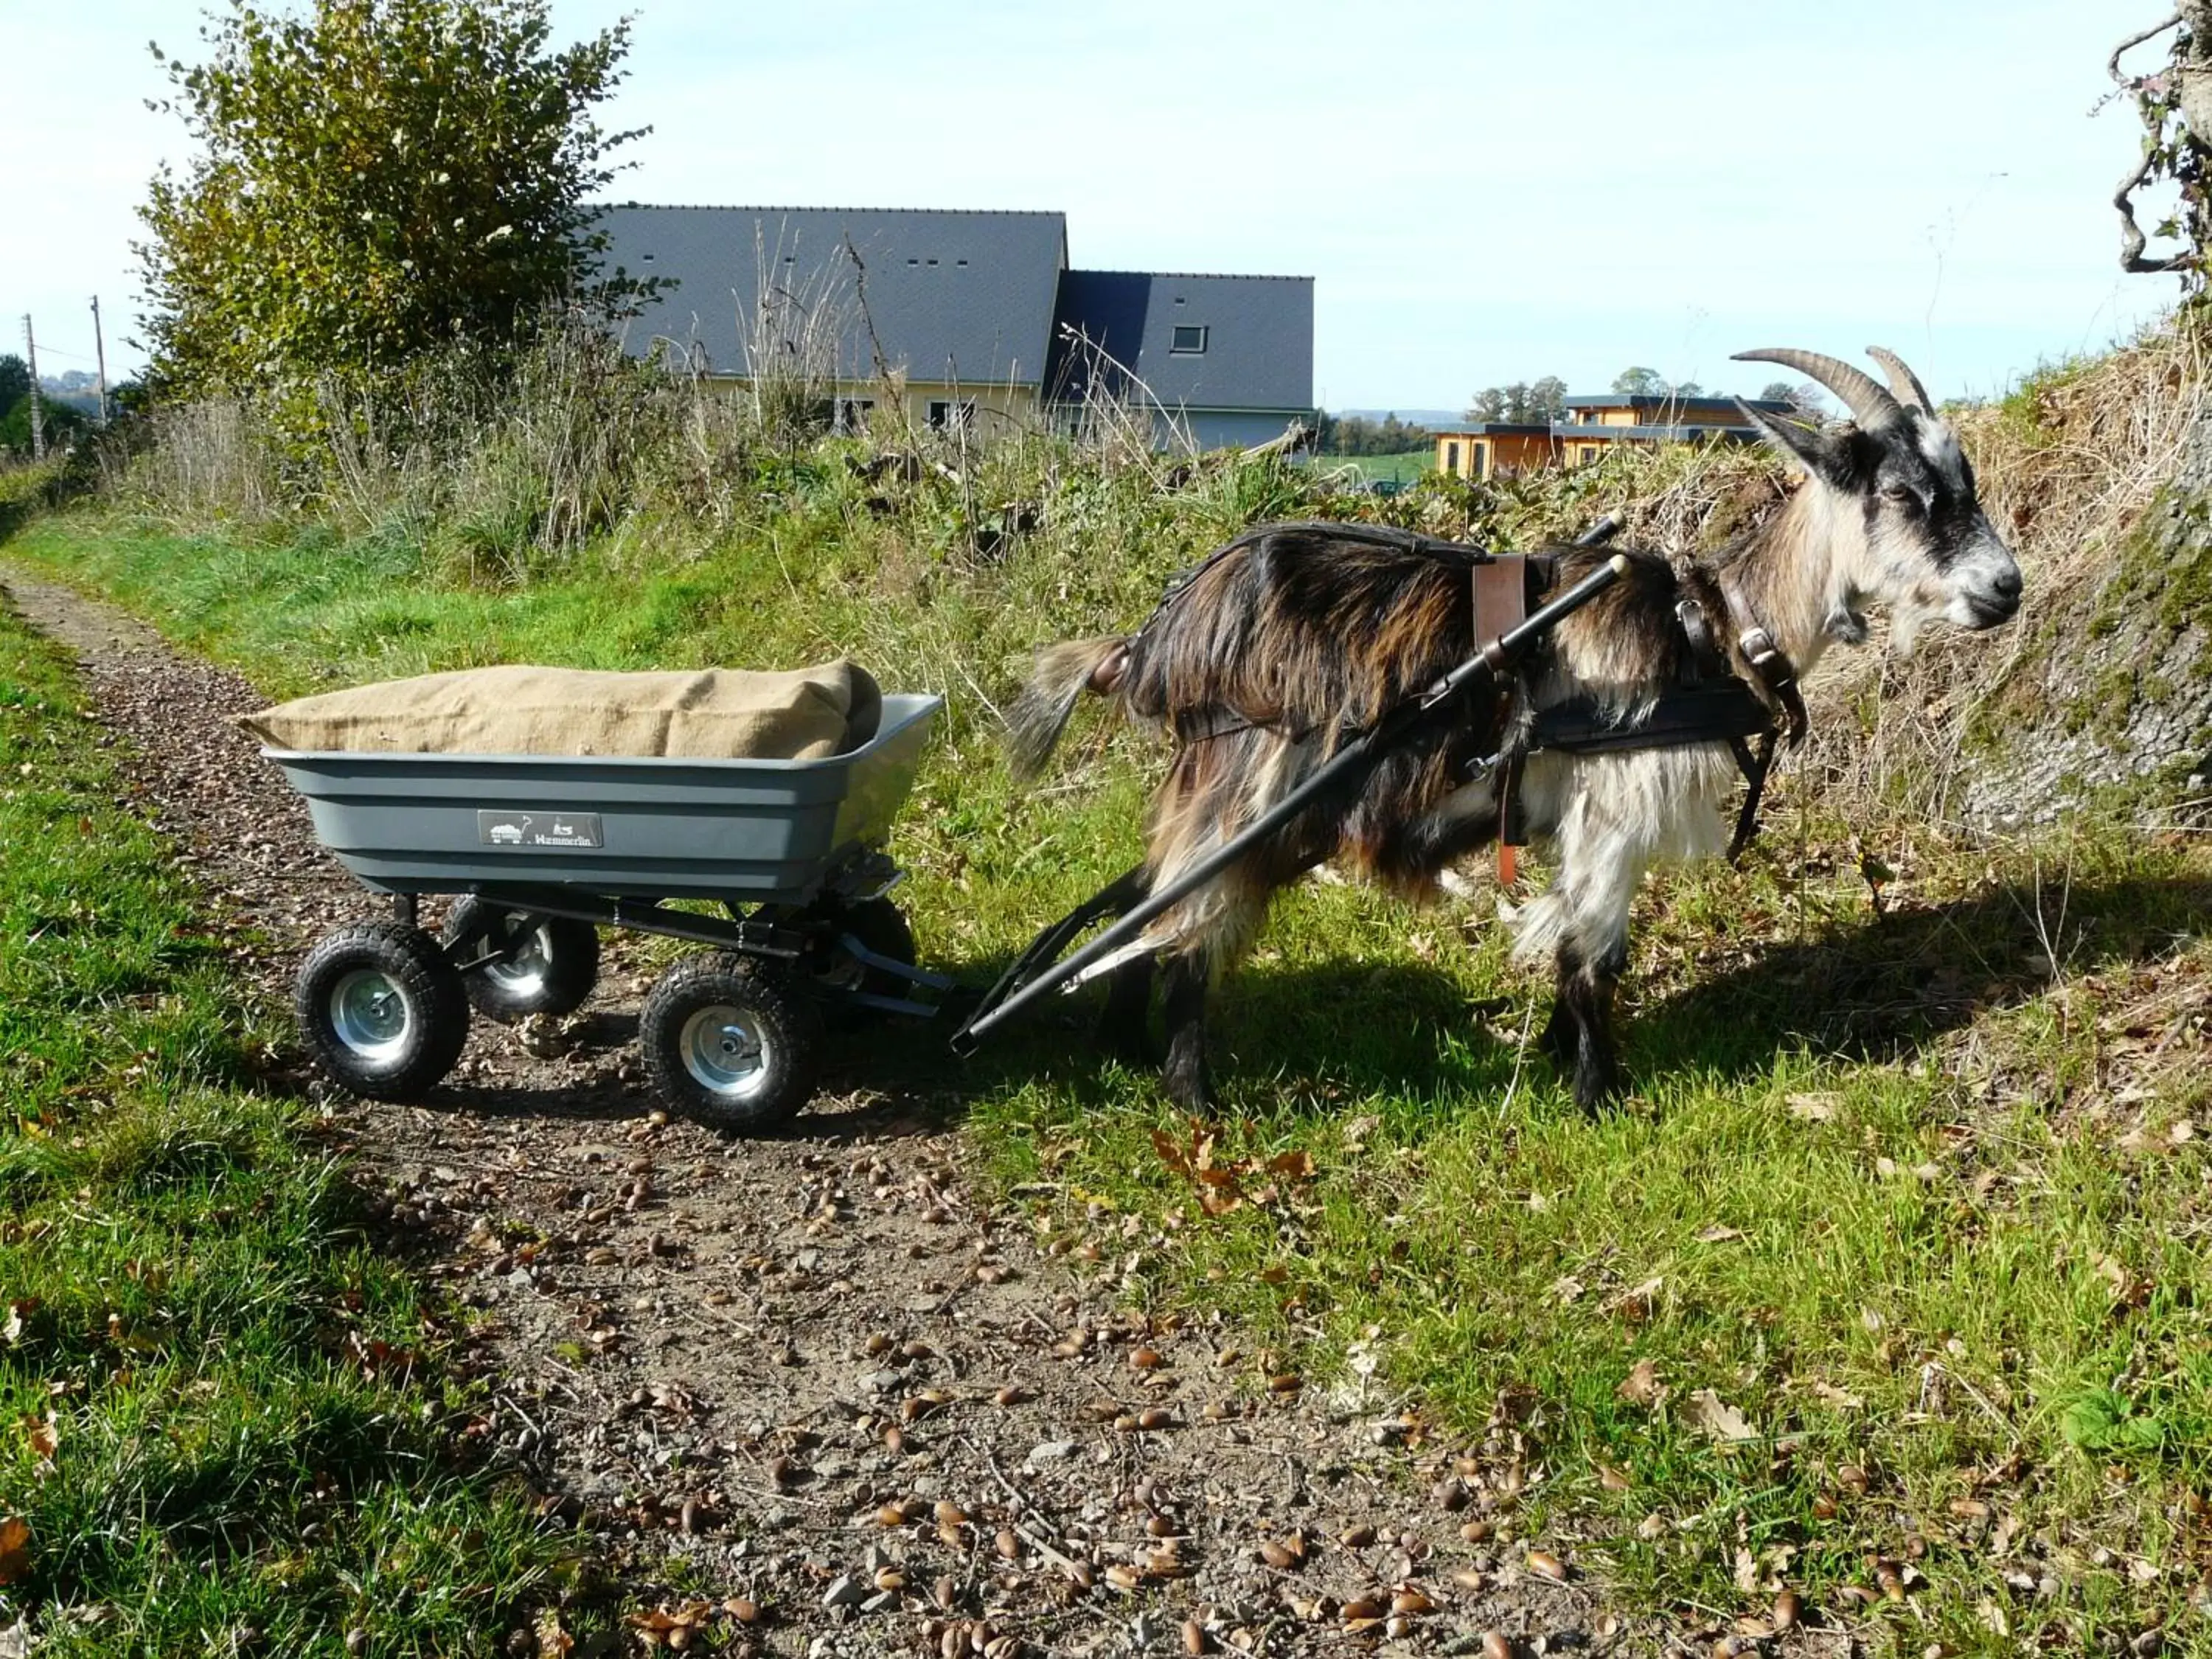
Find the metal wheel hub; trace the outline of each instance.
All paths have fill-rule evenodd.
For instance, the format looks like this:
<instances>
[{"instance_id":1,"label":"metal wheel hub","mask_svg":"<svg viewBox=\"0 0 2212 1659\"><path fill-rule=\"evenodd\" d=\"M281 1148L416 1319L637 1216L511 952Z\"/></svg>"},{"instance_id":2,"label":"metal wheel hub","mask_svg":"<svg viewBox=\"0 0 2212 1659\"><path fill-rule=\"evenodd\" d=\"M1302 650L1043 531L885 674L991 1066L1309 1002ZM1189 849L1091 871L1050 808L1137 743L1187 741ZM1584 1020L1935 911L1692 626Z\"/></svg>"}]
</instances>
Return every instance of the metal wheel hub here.
<instances>
[{"instance_id":1,"label":"metal wheel hub","mask_svg":"<svg viewBox=\"0 0 2212 1659\"><path fill-rule=\"evenodd\" d=\"M748 1099L766 1085L771 1069L771 1039L764 1026L750 1011L729 1005L713 1005L694 1012L685 1023L678 1044L686 1072L702 1088L714 1095L734 1100Z\"/></svg>"},{"instance_id":2,"label":"metal wheel hub","mask_svg":"<svg viewBox=\"0 0 2212 1659\"><path fill-rule=\"evenodd\" d=\"M329 998L331 1024L337 1041L349 1051L372 1062L394 1058L405 1048L415 1023L415 1010L400 984L382 971L364 968L347 974L333 987Z\"/></svg>"},{"instance_id":3,"label":"metal wheel hub","mask_svg":"<svg viewBox=\"0 0 2212 1659\"><path fill-rule=\"evenodd\" d=\"M505 989L520 995L534 994L542 989L552 968L552 952L549 929L542 925L525 938L508 957L487 963L483 970L488 978Z\"/></svg>"}]
</instances>

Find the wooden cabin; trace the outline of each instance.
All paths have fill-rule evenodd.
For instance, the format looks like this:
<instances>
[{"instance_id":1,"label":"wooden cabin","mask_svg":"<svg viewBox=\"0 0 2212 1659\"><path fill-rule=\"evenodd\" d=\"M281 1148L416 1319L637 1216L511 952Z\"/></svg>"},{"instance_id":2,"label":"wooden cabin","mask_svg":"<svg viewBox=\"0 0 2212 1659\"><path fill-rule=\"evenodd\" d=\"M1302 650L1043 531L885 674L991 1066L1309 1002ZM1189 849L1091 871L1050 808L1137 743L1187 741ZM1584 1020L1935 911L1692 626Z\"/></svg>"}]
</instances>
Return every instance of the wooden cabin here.
<instances>
[{"instance_id":1,"label":"wooden cabin","mask_svg":"<svg viewBox=\"0 0 2212 1659\"><path fill-rule=\"evenodd\" d=\"M1436 431L1436 470L1471 481L1511 476L1550 466L1583 465L1600 455L1607 445L1622 442L1741 442L1756 441L1759 432L1745 420L1737 399L1723 397L1674 397L1612 393L1567 397L1561 417L1544 423L1477 422ZM1787 416L1793 406L1776 400L1742 400L1762 412Z\"/></svg>"}]
</instances>

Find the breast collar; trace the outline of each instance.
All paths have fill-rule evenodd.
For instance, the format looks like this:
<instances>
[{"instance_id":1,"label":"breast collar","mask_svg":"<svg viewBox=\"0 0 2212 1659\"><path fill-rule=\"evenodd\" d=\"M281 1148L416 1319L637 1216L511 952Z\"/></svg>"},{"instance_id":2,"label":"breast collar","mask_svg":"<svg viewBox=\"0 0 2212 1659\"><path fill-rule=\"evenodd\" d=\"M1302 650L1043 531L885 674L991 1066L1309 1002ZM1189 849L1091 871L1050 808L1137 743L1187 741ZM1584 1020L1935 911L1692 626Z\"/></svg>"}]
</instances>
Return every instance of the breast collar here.
<instances>
[{"instance_id":1,"label":"breast collar","mask_svg":"<svg viewBox=\"0 0 2212 1659\"><path fill-rule=\"evenodd\" d=\"M1809 724L1794 665L1751 609L1705 566L1683 560L1674 566L1679 591L1674 613L1685 644L1678 681L1628 720L1586 696L1535 709L1522 723L1523 736L1498 757L1498 775L1502 874L1510 880L1510 848L1527 843L1527 830L1517 788L1522 763L1529 753L1549 750L1574 753L1621 751L1726 741L1746 782L1746 794L1727 856L1733 863L1757 833L1759 807L1780 738L1794 746L1802 739Z\"/></svg>"}]
</instances>

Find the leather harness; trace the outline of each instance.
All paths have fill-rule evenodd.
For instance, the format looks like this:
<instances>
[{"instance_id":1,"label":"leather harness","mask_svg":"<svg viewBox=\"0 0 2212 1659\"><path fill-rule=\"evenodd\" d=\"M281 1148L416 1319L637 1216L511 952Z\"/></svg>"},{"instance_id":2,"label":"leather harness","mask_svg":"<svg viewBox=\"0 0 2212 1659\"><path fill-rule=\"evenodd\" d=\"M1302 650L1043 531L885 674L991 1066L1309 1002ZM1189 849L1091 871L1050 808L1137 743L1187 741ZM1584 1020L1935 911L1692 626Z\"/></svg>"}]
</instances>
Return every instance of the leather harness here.
<instances>
[{"instance_id":1,"label":"leather harness","mask_svg":"<svg viewBox=\"0 0 2212 1659\"><path fill-rule=\"evenodd\" d=\"M1674 568L1680 594L1674 611L1686 647L1679 680L1626 720L1585 696L1545 706L1521 722L1516 738L1483 767L1495 775L1498 815L1498 870L1501 885L1510 885L1518 872L1516 849L1529 840L1518 788L1525 757L1534 752L1596 753L1726 741L1746 782L1746 793L1727 856L1733 864L1756 834L1759 809L1780 736L1796 745L1807 731L1808 717L1793 666L1762 625L1746 625L1735 635L1734 659L1714 634L1713 616L1729 617L1729 605L1721 586L1702 566L1679 561ZM1503 556L1476 569L1474 590L1477 636L1492 637L1525 616L1527 581L1510 581L1498 567L1526 563L1523 556Z\"/></svg>"}]
</instances>

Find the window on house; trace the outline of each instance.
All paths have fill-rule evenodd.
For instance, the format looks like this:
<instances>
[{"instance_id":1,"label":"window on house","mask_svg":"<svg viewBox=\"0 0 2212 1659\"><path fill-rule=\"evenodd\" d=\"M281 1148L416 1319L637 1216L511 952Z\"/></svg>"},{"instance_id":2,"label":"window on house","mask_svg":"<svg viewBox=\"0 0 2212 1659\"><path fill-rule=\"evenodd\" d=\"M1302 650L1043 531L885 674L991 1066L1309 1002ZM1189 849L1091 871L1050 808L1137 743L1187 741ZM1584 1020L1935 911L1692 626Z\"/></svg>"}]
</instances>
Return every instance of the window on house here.
<instances>
[{"instance_id":1,"label":"window on house","mask_svg":"<svg viewBox=\"0 0 2212 1659\"><path fill-rule=\"evenodd\" d=\"M1446 461L1445 469L1447 472L1456 475L1460 468L1460 445L1455 441L1448 441L1446 445Z\"/></svg>"},{"instance_id":2,"label":"window on house","mask_svg":"<svg viewBox=\"0 0 2212 1659\"><path fill-rule=\"evenodd\" d=\"M1207 349L1208 327L1205 325L1178 325L1173 328L1170 353L1179 355L1203 355Z\"/></svg>"},{"instance_id":3,"label":"window on house","mask_svg":"<svg viewBox=\"0 0 2212 1659\"><path fill-rule=\"evenodd\" d=\"M926 423L929 428L943 429L963 429L972 425L975 411L974 400L931 400L927 406Z\"/></svg>"},{"instance_id":4,"label":"window on house","mask_svg":"<svg viewBox=\"0 0 2212 1659\"><path fill-rule=\"evenodd\" d=\"M1472 476L1478 480L1490 477L1491 447L1487 441L1476 441L1472 447Z\"/></svg>"}]
</instances>

